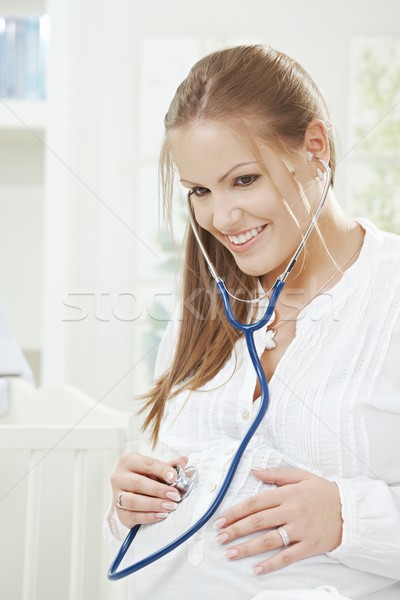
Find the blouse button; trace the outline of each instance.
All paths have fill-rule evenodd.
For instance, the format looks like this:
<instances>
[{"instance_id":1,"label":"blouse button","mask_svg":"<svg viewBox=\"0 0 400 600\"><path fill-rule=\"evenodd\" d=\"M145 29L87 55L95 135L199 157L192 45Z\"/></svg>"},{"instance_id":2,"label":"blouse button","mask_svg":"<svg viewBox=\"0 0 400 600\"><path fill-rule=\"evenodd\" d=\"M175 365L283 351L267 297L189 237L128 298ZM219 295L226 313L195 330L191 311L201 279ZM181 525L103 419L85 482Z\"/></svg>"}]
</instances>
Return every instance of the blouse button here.
<instances>
[{"instance_id":1,"label":"blouse button","mask_svg":"<svg viewBox=\"0 0 400 600\"><path fill-rule=\"evenodd\" d=\"M246 408L242 413L242 419L246 421L247 419L248 421L248 419L250 415L249 416L249 412Z\"/></svg>"},{"instance_id":2,"label":"blouse button","mask_svg":"<svg viewBox=\"0 0 400 600\"><path fill-rule=\"evenodd\" d=\"M210 493L215 491L217 487L217 484L215 483L210 483L208 487Z\"/></svg>"}]
</instances>

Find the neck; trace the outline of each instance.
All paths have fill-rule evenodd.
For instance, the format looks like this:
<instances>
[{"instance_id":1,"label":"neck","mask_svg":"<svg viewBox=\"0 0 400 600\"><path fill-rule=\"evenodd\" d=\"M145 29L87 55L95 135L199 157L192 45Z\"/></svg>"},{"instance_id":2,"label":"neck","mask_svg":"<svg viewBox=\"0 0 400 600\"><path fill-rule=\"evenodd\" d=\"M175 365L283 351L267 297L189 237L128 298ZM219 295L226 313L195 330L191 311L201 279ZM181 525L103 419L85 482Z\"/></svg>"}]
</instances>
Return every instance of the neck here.
<instances>
[{"instance_id":1,"label":"neck","mask_svg":"<svg viewBox=\"0 0 400 600\"><path fill-rule=\"evenodd\" d=\"M300 255L295 266L289 275L279 301L279 312L290 312L294 306L303 304L311 299L320 291L325 290L324 283L328 281L326 290L337 283L344 271L357 259L364 235L362 227L353 219L345 214L331 191L328 196L325 207L320 216L317 227L312 232L303 251ZM283 273L290 259L290 255L283 264L276 270L265 275L261 280L264 289L270 289L279 275Z\"/></svg>"}]
</instances>

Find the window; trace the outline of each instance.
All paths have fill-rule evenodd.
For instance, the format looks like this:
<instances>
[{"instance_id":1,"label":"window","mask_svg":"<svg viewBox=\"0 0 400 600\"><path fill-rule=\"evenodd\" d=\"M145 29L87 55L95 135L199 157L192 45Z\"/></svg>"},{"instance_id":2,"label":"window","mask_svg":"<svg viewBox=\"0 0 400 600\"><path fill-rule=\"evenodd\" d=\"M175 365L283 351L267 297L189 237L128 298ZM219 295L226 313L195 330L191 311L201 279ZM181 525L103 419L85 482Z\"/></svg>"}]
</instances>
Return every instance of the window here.
<instances>
[{"instance_id":1,"label":"window","mask_svg":"<svg viewBox=\"0 0 400 600\"><path fill-rule=\"evenodd\" d=\"M369 38L355 40L353 51L352 135L352 142L350 195L352 212L355 216L365 216L375 223L379 228L400 234L400 39Z\"/></svg>"},{"instance_id":2,"label":"window","mask_svg":"<svg viewBox=\"0 0 400 600\"><path fill-rule=\"evenodd\" d=\"M157 346L164 331L176 302L176 273L179 261L179 246L182 242L186 225L185 201L187 197L179 197L178 189L174 215L174 234L177 248L170 240L166 231L160 231L158 224L158 159L163 133L163 119L177 87L187 75L192 65L204 55L225 46L243 43L259 43L261 39L220 39L193 37L152 37L143 40L141 48L141 89L139 134L141 155L136 207L137 229L152 251L143 249L143 261L138 257L138 280L145 307L140 322L140 333L137 339L137 356L147 356L137 367L135 379L140 382L136 393L148 391L153 372Z\"/></svg>"}]
</instances>

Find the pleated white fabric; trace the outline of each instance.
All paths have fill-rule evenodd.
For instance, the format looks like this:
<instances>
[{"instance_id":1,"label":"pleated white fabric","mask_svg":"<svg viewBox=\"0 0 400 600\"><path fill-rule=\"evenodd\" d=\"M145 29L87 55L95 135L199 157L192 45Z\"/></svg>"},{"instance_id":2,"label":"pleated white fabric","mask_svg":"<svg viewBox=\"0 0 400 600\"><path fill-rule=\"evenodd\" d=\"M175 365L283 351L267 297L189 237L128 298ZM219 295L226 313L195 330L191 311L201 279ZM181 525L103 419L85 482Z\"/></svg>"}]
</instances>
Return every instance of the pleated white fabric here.
<instances>
[{"instance_id":1,"label":"pleated white fabric","mask_svg":"<svg viewBox=\"0 0 400 600\"><path fill-rule=\"evenodd\" d=\"M315 299L298 314L295 338L278 365L270 383L270 404L267 415L245 453L237 474L220 511L269 487L252 477L251 466L266 467L279 466L305 469L336 482L340 491L344 524L342 545L333 552L304 560L265 576L252 576L249 570L261 557L251 557L231 562L223 556L223 549L216 542L216 533L210 522L188 542L161 560L130 578L131 598L158 600L213 600L223 593L231 600L326 600L330 598L358 600L398 600L400 594L400 237L380 232L368 221L359 219L366 232L365 241L358 259L331 290ZM129 557L132 562L163 546L192 525L206 510L215 496L233 455L260 404L252 401L256 378L244 341L239 339L230 358L215 378L195 392L183 392L169 402L155 454L165 459L186 454L199 471L199 483L195 491L164 522L141 528ZM168 368L173 353L179 322L176 318L168 327L159 350L156 375ZM111 509L107 518L106 535L115 552L126 532ZM261 330L255 336L258 353L264 350L265 332Z\"/></svg>"}]
</instances>

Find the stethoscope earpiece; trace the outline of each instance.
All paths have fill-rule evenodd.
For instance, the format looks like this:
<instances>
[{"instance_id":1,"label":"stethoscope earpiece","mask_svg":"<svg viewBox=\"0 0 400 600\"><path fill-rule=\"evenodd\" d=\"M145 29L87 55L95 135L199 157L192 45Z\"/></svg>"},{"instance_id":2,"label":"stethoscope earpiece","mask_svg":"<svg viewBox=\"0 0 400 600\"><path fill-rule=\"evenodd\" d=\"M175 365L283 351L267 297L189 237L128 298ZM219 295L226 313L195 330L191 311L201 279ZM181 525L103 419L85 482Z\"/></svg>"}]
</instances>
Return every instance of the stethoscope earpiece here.
<instances>
[{"instance_id":1,"label":"stethoscope earpiece","mask_svg":"<svg viewBox=\"0 0 400 600\"><path fill-rule=\"evenodd\" d=\"M311 161L314 159L319 160L317 156L316 158L315 155L311 152L308 151L306 152L307 158L310 162ZM318 167L316 169L317 177L322 181L324 178L324 174L322 170Z\"/></svg>"},{"instance_id":2,"label":"stethoscope earpiece","mask_svg":"<svg viewBox=\"0 0 400 600\"><path fill-rule=\"evenodd\" d=\"M195 237L222 299L227 318L233 327L244 333L250 356L261 387L261 400L258 412L244 436L232 459L228 470L217 494L204 514L182 534L166 546L129 566L118 571L119 566L123 560L141 525L136 525L130 530L123 543L108 572L108 579L113 580L118 580L137 571L164 556L185 542L206 524L221 504L230 486L243 454L265 415L269 404L269 392L268 383L259 357L254 339L254 332L266 326L270 320L279 296L285 282L317 221L319 215L322 210L328 193L331 180L331 171L329 166L324 160L307 153L311 160L315 158L325 169L325 184L318 207L302 240L284 272L277 278L271 290L271 295L265 314L259 321L247 323L239 322L234 316L229 298L232 294L227 289L223 281L219 276L198 234L190 203L190 193L188 194L189 206L189 219ZM181 495L181 500L188 496L192 490L197 478L197 470L192 466L182 469L178 464L175 468L177 473L177 478L173 485ZM255 302L253 300L241 300L247 302Z\"/></svg>"}]
</instances>

